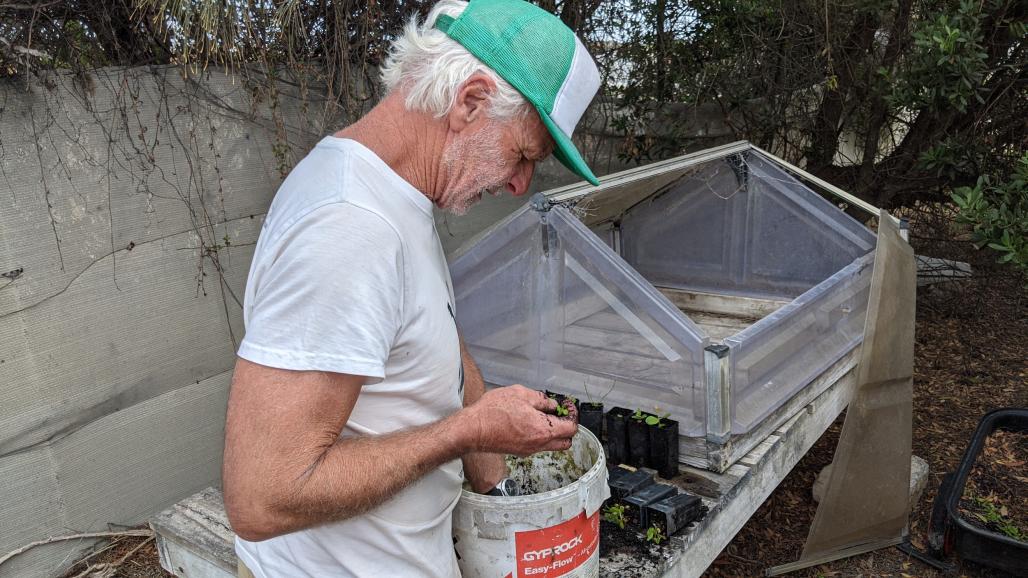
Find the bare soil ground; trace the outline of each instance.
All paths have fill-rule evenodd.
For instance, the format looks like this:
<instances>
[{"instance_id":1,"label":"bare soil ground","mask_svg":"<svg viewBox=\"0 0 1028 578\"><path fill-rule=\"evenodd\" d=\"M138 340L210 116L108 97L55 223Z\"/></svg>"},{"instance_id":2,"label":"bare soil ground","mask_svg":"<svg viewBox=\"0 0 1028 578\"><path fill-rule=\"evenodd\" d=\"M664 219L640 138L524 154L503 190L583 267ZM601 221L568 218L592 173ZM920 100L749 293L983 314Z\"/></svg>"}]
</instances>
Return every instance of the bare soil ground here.
<instances>
[{"instance_id":1,"label":"bare soil ground","mask_svg":"<svg viewBox=\"0 0 1028 578\"><path fill-rule=\"evenodd\" d=\"M924 550L932 502L945 473L955 470L981 416L995 408L1028 406L1028 289L1025 278L1012 269L994 264L995 254L976 250L959 232L954 233L947 215L934 209L911 213L911 242L918 254L969 262L975 270L973 280L919 288L916 333L913 415L913 452L929 462L930 472L926 490L912 511L910 531L913 544ZM841 419L826 432L715 561L705 577L757 577L767 568L797 560L817 508L810 491L818 472L831 462L842 424ZM790 574L797 577L845 576L937 577L943 574L892 548ZM1005 575L971 564L960 564L960 576L989 577ZM1028 475L1022 465L1019 475Z\"/></svg>"}]
</instances>

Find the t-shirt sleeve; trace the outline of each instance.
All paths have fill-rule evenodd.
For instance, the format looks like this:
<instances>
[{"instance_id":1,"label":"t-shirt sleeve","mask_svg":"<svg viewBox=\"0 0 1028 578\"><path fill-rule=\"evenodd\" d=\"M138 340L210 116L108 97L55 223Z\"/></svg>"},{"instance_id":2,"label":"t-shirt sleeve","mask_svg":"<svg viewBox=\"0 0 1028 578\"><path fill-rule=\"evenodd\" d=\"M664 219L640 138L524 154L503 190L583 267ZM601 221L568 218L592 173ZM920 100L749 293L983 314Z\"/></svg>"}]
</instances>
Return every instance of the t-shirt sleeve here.
<instances>
[{"instance_id":1,"label":"t-shirt sleeve","mask_svg":"<svg viewBox=\"0 0 1028 578\"><path fill-rule=\"evenodd\" d=\"M365 376L374 381L384 378L386 362L402 323L403 291L403 253L399 235L380 215L348 203L333 203L312 211L288 227L281 237L269 244L267 253L256 256L252 267L258 267L249 281L256 284L247 307L246 333L238 352L238 356L253 362L282 369L327 371Z\"/></svg>"}]
</instances>

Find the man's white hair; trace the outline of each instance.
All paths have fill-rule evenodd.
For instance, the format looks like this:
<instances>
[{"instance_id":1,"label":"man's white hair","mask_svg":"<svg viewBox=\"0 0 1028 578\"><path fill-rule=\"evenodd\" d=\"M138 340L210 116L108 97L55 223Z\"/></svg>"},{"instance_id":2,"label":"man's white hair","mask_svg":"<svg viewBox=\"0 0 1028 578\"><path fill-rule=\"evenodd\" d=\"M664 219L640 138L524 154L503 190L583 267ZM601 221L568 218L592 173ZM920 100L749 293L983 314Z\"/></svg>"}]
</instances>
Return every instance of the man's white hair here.
<instances>
[{"instance_id":1,"label":"man's white hair","mask_svg":"<svg viewBox=\"0 0 1028 578\"><path fill-rule=\"evenodd\" d=\"M498 89L490 98L489 117L506 121L528 111L528 103L520 93L461 45L433 26L440 13L457 18L469 4L462 0L441 0L431 10L423 23L418 22L417 16L412 17L404 28L402 35L393 42L381 72L381 79L387 91L401 90L405 92L405 105L408 110L418 110L440 117L450 112L462 83L475 73L484 73L494 80Z\"/></svg>"}]
</instances>

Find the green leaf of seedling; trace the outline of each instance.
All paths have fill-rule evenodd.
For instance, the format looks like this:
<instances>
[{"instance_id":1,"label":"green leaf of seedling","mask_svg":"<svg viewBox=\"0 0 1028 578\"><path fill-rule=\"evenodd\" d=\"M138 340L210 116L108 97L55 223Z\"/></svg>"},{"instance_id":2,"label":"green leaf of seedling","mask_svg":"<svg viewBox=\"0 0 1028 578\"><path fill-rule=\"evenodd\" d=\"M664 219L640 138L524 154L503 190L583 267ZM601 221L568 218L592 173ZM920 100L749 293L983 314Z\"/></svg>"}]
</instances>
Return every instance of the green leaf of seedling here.
<instances>
[{"instance_id":1,"label":"green leaf of seedling","mask_svg":"<svg viewBox=\"0 0 1028 578\"><path fill-rule=\"evenodd\" d=\"M647 425L654 426L658 425L661 421L659 417L650 415L645 418L645 422Z\"/></svg>"}]
</instances>

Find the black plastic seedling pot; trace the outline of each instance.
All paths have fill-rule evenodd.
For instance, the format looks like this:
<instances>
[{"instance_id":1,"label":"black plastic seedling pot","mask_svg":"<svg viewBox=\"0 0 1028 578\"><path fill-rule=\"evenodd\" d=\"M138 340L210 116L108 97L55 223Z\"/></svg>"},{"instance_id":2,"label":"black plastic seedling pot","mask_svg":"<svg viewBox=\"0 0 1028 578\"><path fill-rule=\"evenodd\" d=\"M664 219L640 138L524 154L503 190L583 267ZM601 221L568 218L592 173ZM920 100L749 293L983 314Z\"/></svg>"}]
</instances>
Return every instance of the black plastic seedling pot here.
<instances>
[{"instance_id":1,"label":"black plastic seedling pot","mask_svg":"<svg viewBox=\"0 0 1028 578\"><path fill-rule=\"evenodd\" d=\"M603 407L603 403L583 402L579 405L579 424L591 431L598 439L602 439L602 429L604 418Z\"/></svg>"},{"instance_id":2,"label":"black plastic seedling pot","mask_svg":"<svg viewBox=\"0 0 1028 578\"><path fill-rule=\"evenodd\" d=\"M652 414L643 413L641 419L634 417L629 418L627 426L627 460L630 465L640 467L649 467L649 432L650 428L645 422L645 418Z\"/></svg>"},{"instance_id":3,"label":"black plastic seedling pot","mask_svg":"<svg viewBox=\"0 0 1028 578\"><path fill-rule=\"evenodd\" d=\"M678 422L674 420L662 419L657 425L649 426L649 445L648 463L649 467L657 470L659 475L667 480L678 474L679 442Z\"/></svg>"},{"instance_id":4,"label":"black plastic seedling pot","mask_svg":"<svg viewBox=\"0 0 1028 578\"><path fill-rule=\"evenodd\" d=\"M677 494L677 488L666 484L654 483L626 497L622 502L625 506L625 512L628 526L636 529L643 530L649 525L646 506Z\"/></svg>"},{"instance_id":5,"label":"black plastic seedling pot","mask_svg":"<svg viewBox=\"0 0 1028 578\"><path fill-rule=\"evenodd\" d=\"M686 493L682 493L651 504L646 507L647 526L657 526L665 536L669 537L690 524L701 519L707 510L698 496Z\"/></svg>"},{"instance_id":6,"label":"black plastic seedling pot","mask_svg":"<svg viewBox=\"0 0 1028 578\"><path fill-rule=\"evenodd\" d=\"M611 469L608 481L611 493L611 498L615 501L622 501L627 497L654 483L653 474L640 471L631 471L623 468L615 467Z\"/></svg>"},{"instance_id":7,"label":"black plastic seedling pot","mask_svg":"<svg viewBox=\"0 0 1028 578\"><path fill-rule=\"evenodd\" d=\"M956 471L945 476L933 509L929 533L929 543L936 554L949 554L955 551L963 560L969 560L1019 576L1028 576L1028 543L975 526L962 517L958 508L968 477L990 434L999 429L1028 435L1028 408L1011 408L992 411L982 418Z\"/></svg>"},{"instance_id":8,"label":"black plastic seedling pot","mask_svg":"<svg viewBox=\"0 0 1028 578\"><path fill-rule=\"evenodd\" d=\"M632 412L625 408L619 407L615 407L606 413L605 419L608 463L614 465L627 462L627 425Z\"/></svg>"}]
</instances>

